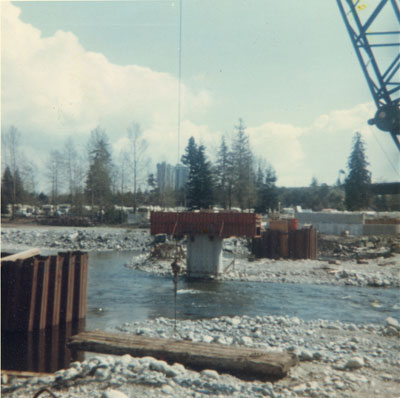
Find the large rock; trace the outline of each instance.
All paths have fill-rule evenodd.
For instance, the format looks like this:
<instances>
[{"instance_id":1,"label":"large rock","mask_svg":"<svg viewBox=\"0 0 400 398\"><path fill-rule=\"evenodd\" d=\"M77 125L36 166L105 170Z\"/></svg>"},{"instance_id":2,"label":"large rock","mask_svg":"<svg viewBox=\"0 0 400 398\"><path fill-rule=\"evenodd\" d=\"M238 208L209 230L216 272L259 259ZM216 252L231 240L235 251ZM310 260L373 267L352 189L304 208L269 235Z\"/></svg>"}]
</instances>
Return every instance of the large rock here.
<instances>
[{"instance_id":1,"label":"large rock","mask_svg":"<svg viewBox=\"0 0 400 398\"><path fill-rule=\"evenodd\" d=\"M349 359L345 365L344 368L348 370L353 370L358 369L364 366L364 361L362 358L358 357L354 357L350 359Z\"/></svg>"},{"instance_id":2,"label":"large rock","mask_svg":"<svg viewBox=\"0 0 400 398\"><path fill-rule=\"evenodd\" d=\"M103 392L101 398L127 398L129 397L125 394L117 390L110 389L110 390Z\"/></svg>"},{"instance_id":3,"label":"large rock","mask_svg":"<svg viewBox=\"0 0 400 398\"><path fill-rule=\"evenodd\" d=\"M400 330L400 324L396 319L392 317L387 317L385 321L385 326L387 327L391 327L395 329Z\"/></svg>"}]
</instances>

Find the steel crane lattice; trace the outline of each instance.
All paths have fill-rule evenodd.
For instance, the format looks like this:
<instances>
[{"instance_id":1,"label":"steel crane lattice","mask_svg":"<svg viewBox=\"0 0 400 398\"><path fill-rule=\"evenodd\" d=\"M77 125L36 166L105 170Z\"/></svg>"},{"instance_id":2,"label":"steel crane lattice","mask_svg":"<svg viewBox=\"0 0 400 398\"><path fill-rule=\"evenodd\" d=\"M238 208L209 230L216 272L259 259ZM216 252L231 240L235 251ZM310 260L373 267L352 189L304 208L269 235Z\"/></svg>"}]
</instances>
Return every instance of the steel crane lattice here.
<instances>
[{"instance_id":1,"label":"steel crane lattice","mask_svg":"<svg viewBox=\"0 0 400 398\"><path fill-rule=\"evenodd\" d=\"M374 117L367 122L372 125L376 125L379 129L390 133L400 152L400 70L400 13L399 0L386 0L374 1L372 7L370 2L363 0L336 0L357 56L376 105L377 111ZM386 21L388 16L392 18L392 26L386 26L382 24L382 19Z\"/></svg>"}]
</instances>

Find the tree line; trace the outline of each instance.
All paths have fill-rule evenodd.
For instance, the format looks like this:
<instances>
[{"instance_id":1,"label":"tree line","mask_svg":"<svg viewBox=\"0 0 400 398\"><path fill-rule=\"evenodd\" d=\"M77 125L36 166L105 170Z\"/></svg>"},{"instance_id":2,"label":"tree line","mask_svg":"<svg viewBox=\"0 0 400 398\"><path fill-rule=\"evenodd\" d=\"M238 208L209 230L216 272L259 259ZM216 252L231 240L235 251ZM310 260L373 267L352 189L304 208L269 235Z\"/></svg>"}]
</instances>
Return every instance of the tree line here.
<instances>
[{"instance_id":1,"label":"tree line","mask_svg":"<svg viewBox=\"0 0 400 398\"><path fill-rule=\"evenodd\" d=\"M71 213L77 215L93 215L94 208L99 221L110 222L122 220L123 215L115 209L115 205L136 208L143 205L155 205L171 207L182 206L192 209L207 209L211 207L250 209L260 213L274 212L279 207L300 206L314 210L328 208L356 210L373 208L377 210L397 210L395 202L380 198L373 198L369 189L371 178L365 153L365 147L360 134L356 132L347 166L349 171L343 183L339 179L335 185L320 184L314 177L309 187L300 188L280 187L276 185L278 177L272 165L264 159L256 158L252 151L244 122L239 119L230 142L223 136L219 144L214 163L208 158L206 146L196 142L194 137L190 138L180 161L189 169L189 176L186 185L178 190L171 189L160 190L154 173L145 173L148 167L147 142L143 137L140 125L134 123L127 129L126 146L113 160L108 137L104 129L98 127L91 131L90 137L83 153L77 150L71 138L67 139L61 149L51 151L47 157L45 178L49 190L37 194L35 188L35 178L38 169L23 157L19 145L21 134L13 125L2 137L2 181L1 204L2 215L11 204L13 216L15 204L20 203L34 205L67 203L71 205Z\"/></svg>"}]
</instances>

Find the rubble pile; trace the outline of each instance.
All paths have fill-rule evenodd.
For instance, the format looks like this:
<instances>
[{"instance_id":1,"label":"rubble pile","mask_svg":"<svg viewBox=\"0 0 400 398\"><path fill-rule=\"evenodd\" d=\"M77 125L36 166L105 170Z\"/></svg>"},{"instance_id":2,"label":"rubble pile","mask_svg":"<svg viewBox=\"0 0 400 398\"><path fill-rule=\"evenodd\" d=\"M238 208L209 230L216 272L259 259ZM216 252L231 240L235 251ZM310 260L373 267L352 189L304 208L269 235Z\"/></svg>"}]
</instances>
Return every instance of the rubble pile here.
<instances>
[{"instance_id":1,"label":"rubble pile","mask_svg":"<svg viewBox=\"0 0 400 398\"><path fill-rule=\"evenodd\" d=\"M102 251L115 250L136 250L146 251L152 242L152 238L147 230L132 229L94 228L75 229L71 228L49 228L25 229L3 228L1 234L2 250L7 251L9 249L13 251L27 248L36 247L60 250Z\"/></svg>"},{"instance_id":2,"label":"rubble pile","mask_svg":"<svg viewBox=\"0 0 400 398\"><path fill-rule=\"evenodd\" d=\"M166 243L159 243L154 245L151 249L149 255L149 259L158 259L158 260L162 259L169 260L178 259L182 259L186 257L183 247L179 244L171 243L164 242Z\"/></svg>"},{"instance_id":3,"label":"rubble pile","mask_svg":"<svg viewBox=\"0 0 400 398\"><path fill-rule=\"evenodd\" d=\"M387 258L397 253L400 253L400 236L364 236L360 237L350 236L341 236L318 234L318 257L332 257L340 260L361 259L373 259L381 257Z\"/></svg>"}]
</instances>

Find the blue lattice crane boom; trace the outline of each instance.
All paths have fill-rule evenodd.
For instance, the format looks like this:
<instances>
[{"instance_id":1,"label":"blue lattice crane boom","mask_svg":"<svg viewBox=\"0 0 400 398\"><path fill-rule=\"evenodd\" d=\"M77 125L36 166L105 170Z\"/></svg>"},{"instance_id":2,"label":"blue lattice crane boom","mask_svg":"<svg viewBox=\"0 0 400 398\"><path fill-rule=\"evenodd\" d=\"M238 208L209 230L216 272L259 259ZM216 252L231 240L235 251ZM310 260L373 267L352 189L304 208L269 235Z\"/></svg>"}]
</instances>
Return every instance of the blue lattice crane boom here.
<instances>
[{"instance_id":1,"label":"blue lattice crane boom","mask_svg":"<svg viewBox=\"0 0 400 398\"><path fill-rule=\"evenodd\" d=\"M372 125L376 125L379 129L390 133L400 152L400 143L399 139L400 131L400 30L388 30L379 26L379 20L383 14L391 13L397 23L396 29L400 26L400 13L399 0L381 0L375 3L372 7L362 0L336 0L354 48L376 105L377 111L374 117L367 122ZM379 56L378 52L386 49L385 56L385 66L378 61Z\"/></svg>"}]
</instances>

